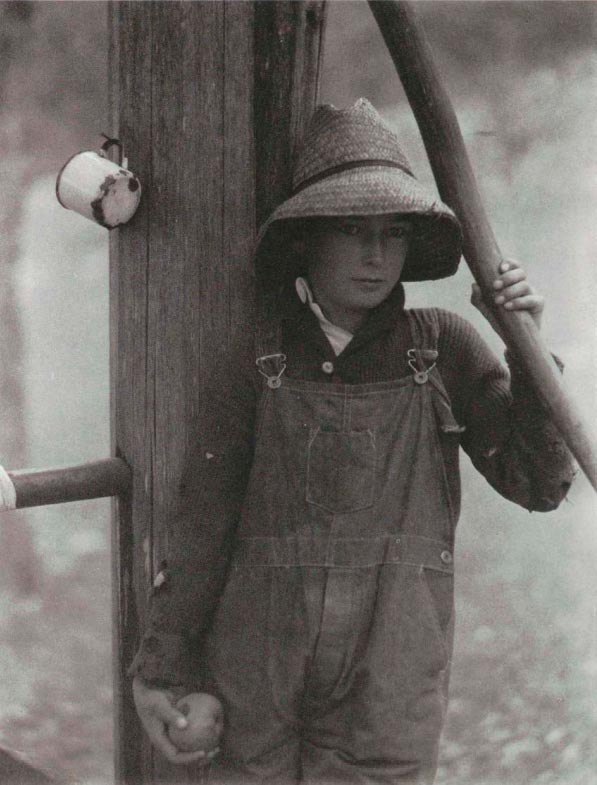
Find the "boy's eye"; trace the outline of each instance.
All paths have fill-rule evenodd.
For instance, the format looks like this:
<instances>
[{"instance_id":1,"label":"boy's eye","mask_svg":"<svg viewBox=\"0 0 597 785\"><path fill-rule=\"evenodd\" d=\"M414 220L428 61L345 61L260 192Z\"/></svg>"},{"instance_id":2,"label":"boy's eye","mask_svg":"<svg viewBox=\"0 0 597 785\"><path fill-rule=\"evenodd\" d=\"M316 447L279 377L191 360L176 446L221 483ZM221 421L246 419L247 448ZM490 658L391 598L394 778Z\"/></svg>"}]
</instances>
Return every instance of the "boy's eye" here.
<instances>
[{"instance_id":1,"label":"boy's eye","mask_svg":"<svg viewBox=\"0 0 597 785\"><path fill-rule=\"evenodd\" d=\"M411 234L411 228L408 226L402 225L397 225L390 228L389 232L389 236L393 238L403 239L409 237Z\"/></svg>"}]
</instances>

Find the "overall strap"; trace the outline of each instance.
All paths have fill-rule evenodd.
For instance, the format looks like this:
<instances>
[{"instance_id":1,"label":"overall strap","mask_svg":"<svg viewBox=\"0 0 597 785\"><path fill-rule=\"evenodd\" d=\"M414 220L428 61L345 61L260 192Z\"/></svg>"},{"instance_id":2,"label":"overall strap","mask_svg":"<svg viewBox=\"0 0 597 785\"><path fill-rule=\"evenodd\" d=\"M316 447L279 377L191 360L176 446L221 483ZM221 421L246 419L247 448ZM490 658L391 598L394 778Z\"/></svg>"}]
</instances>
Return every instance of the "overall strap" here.
<instances>
[{"instance_id":1,"label":"overall strap","mask_svg":"<svg viewBox=\"0 0 597 785\"><path fill-rule=\"evenodd\" d=\"M433 308L427 309L412 309L407 311L409 318L414 346L408 350L408 363L413 371L413 379L416 384L423 385L428 382L432 385L434 392L432 399L435 412L440 429L445 433L462 433L466 428L459 425L455 419L452 411L450 398L436 366L439 356L438 350L439 336L439 320L437 310Z\"/></svg>"},{"instance_id":2,"label":"overall strap","mask_svg":"<svg viewBox=\"0 0 597 785\"><path fill-rule=\"evenodd\" d=\"M257 295L256 312L255 347L256 370L266 381L269 388L275 389L281 385L281 377L286 367L286 356L281 352L282 340L281 320L277 304L273 298L262 293Z\"/></svg>"},{"instance_id":3,"label":"overall strap","mask_svg":"<svg viewBox=\"0 0 597 785\"><path fill-rule=\"evenodd\" d=\"M408 365L413 371L414 381L418 384L425 384L429 380L431 371L435 368L438 356L437 348L439 335L439 323L434 309L408 309L407 313L409 321L413 345L408 350Z\"/></svg>"}]
</instances>

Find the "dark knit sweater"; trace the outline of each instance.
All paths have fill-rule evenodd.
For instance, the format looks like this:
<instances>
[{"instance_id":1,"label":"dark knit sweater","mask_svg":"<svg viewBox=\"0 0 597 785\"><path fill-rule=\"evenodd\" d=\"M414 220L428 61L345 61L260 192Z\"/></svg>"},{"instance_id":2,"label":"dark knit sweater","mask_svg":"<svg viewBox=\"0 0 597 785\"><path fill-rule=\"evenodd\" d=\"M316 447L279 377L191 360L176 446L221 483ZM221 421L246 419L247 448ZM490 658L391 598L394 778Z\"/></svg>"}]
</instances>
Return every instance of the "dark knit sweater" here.
<instances>
[{"instance_id":1,"label":"dark knit sweater","mask_svg":"<svg viewBox=\"0 0 597 785\"><path fill-rule=\"evenodd\" d=\"M256 373L254 352L234 349L213 380L213 392L207 397L204 421L208 424L188 459L181 485L181 512L172 527L165 579L153 593L149 627L131 669L149 681L164 684L196 684L199 672L192 660L224 585L228 558L250 470L253 447L256 405L262 380ZM431 319L439 326L437 367L450 398L455 419L465 428L460 442L474 464L499 493L529 510L552 510L566 494L573 476L572 458L515 364L511 363L510 375L494 356L470 324L453 313L437 309L421 311L422 317ZM386 301L372 311L340 356L335 355L314 314L295 297L287 297L281 322L282 350L287 356L286 377L332 384L374 383L412 375L406 352L413 346L401 285ZM454 510L460 508L459 466L452 466L448 477Z\"/></svg>"}]
</instances>

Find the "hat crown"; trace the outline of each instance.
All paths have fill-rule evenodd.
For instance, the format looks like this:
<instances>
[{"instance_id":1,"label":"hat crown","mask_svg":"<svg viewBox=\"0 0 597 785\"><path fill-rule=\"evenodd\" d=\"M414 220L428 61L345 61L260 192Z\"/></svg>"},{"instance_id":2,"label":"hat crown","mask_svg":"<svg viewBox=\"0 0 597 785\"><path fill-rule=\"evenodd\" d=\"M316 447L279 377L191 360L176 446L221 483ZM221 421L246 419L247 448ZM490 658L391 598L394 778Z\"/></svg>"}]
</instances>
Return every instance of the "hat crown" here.
<instances>
[{"instance_id":1,"label":"hat crown","mask_svg":"<svg viewBox=\"0 0 597 785\"><path fill-rule=\"evenodd\" d=\"M361 162L389 162L412 176L412 172L407 158L402 150L395 134L386 124L368 100L361 98L352 106L345 109L338 109L330 104L322 105L317 108L307 129L295 163L293 182L293 189L298 189L306 182L325 174L330 170L336 170Z\"/></svg>"}]
</instances>

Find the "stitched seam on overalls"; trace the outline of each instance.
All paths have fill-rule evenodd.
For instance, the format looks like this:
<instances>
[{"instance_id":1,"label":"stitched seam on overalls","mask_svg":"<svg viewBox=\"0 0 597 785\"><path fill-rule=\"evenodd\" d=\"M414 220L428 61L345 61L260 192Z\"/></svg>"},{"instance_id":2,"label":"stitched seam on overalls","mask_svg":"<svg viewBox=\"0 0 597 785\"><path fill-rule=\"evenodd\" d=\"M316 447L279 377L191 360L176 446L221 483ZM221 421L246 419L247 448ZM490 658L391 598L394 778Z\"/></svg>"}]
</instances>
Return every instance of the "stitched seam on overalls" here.
<instances>
[{"instance_id":1,"label":"stitched seam on overalls","mask_svg":"<svg viewBox=\"0 0 597 785\"><path fill-rule=\"evenodd\" d=\"M430 387L428 382L420 386L426 388L423 394L427 396L426 405L431 408L436 426L433 430L433 442L436 461L436 465L439 464L440 482L448 515L448 521L452 537L457 522L456 513L450 493L450 489L439 432L439 428L431 396L439 393L435 386L435 378ZM414 345L419 348L430 348L436 350L439 336L439 325L435 309L430 309L430 313L432 325L432 347L423 347L426 342L426 337L416 311L407 311ZM431 374L437 374L440 380L442 379L437 368L432 368ZM445 399L452 406L446 391Z\"/></svg>"},{"instance_id":2,"label":"stitched seam on overalls","mask_svg":"<svg viewBox=\"0 0 597 785\"><path fill-rule=\"evenodd\" d=\"M273 391L268 387L266 382L264 380L258 399L257 406L255 436L255 444L257 442L262 430L265 419L265 413L270 401L270 396Z\"/></svg>"}]
</instances>

